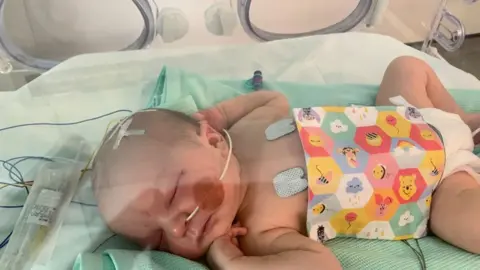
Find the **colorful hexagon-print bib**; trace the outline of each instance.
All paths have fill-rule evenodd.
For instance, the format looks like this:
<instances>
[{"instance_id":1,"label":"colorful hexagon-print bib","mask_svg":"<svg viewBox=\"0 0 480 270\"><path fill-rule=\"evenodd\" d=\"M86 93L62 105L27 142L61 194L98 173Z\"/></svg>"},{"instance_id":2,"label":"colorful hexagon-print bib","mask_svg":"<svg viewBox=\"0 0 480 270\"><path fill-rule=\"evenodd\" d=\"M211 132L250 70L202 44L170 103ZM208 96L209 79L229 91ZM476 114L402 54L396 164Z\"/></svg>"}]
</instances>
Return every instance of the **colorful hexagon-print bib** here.
<instances>
[{"instance_id":1,"label":"colorful hexagon-print bib","mask_svg":"<svg viewBox=\"0 0 480 270\"><path fill-rule=\"evenodd\" d=\"M426 123L417 109L410 107L321 107L294 109L296 125L305 152L308 182L308 203L307 226L311 238L322 242L337 237L351 237L372 239L401 240L421 237L426 235L432 193L441 179L445 161L445 154L441 136L435 128Z\"/></svg>"}]
</instances>

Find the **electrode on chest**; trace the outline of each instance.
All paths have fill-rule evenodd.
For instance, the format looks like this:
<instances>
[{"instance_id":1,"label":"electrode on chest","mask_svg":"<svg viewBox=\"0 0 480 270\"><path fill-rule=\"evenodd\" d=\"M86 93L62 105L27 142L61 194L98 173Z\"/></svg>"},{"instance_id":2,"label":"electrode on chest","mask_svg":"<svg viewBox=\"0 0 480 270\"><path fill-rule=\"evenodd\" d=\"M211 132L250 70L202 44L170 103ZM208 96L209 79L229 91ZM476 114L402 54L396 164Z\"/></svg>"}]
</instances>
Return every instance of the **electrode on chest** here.
<instances>
[{"instance_id":1,"label":"electrode on chest","mask_svg":"<svg viewBox=\"0 0 480 270\"><path fill-rule=\"evenodd\" d=\"M276 175L273 181L274 188L277 195L284 198L293 196L303 191L308 188L308 183L305 173L303 169L299 167L296 167L283 171Z\"/></svg>"},{"instance_id":2,"label":"electrode on chest","mask_svg":"<svg viewBox=\"0 0 480 270\"><path fill-rule=\"evenodd\" d=\"M294 120L290 118L286 118L278 121L268 126L265 132L266 140L271 141L278 139L291 133L295 131L296 129L295 122Z\"/></svg>"}]
</instances>

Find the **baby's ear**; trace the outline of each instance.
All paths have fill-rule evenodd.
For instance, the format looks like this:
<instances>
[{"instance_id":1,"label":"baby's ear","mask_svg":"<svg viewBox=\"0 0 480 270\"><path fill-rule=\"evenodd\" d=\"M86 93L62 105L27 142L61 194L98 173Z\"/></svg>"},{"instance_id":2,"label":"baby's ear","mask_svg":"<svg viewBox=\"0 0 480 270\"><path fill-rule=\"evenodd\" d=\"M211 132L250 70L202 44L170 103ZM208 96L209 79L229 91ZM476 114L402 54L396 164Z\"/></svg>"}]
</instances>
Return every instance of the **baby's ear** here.
<instances>
[{"instance_id":1,"label":"baby's ear","mask_svg":"<svg viewBox=\"0 0 480 270\"><path fill-rule=\"evenodd\" d=\"M200 133L199 135L202 142L208 146L212 146L216 148L221 148L225 142L225 141L222 135L208 124L206 121L199 121L200 127Z\"/></svg>"}]
</instances>

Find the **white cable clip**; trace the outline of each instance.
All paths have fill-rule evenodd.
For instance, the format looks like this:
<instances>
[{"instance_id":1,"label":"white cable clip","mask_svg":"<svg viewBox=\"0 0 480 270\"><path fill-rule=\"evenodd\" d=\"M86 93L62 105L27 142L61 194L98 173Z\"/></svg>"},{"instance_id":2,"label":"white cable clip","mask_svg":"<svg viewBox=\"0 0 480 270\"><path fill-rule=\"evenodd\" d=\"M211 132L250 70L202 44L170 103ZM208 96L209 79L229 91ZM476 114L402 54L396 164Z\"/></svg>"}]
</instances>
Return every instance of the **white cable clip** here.
<instances>
[{"instance_id":1,"label":"white cable clip","mask_svg":"<svg viewBox=\"0 0 480 270\"><path fill-rule=\"evenodd\" d=\"M125 137L131 136L134 135L143 135L145 134L145 130L132 130L128 131L128 127L129 127L132 121L132 118L129 118L129 119L120 125L120 128L118 132L117 138L113 147L114 150L118 148L122 139Z\"/></svg>"}]
</instances>

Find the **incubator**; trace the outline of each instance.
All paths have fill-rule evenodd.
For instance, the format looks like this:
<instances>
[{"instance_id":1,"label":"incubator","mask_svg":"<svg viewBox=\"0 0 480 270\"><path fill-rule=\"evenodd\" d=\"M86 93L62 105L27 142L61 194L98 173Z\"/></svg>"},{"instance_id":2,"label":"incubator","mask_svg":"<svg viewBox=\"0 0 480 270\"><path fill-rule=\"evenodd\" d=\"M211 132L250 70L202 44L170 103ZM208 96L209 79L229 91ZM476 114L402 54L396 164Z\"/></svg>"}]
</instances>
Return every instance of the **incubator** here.
<instances>
[{"instance_id":1,"label":"incubator","mask_svg":"<svg viewBox=\"0 0 480 270\"><path fill-rule=\"evenodd\" d=\"M73 18L67 9L44 9L37 5L40 15L28 18L36 21L37 42L33 49L19 42L18 31L12 32L11 24L3 24L12 44L33 58L63 63L37 70L45 74L16 91L0 92L0 113L3 117L0 126L0 161L23 160L25 156L42 157L61 157L77 160L75 155L61 155L50 149L69 134L80 135L89 147L79 160L89 160L109 126L135 111L142 109L153 99L156 105L189 113L242 93L246 85L251 89L258 87L260 71L264 86L287 93L298 104L318 103L331 104L372 104L385 69L392 60L400 56L410 55L424 60L434 69L447 89L471 89L457 92L456 99L465 109L478 111L480 81L470 74L402 43L411 41L440 40L440 35L426 35L441 27L446 41L452 41L443 27L447 22L444 11L445 1L390 0L381 13L372 11L346 34L323 34L297 39L274 36L275 42L260 42L245 32L238 14L238 2L191 0L162 0L151 6L154 19L153 40L138 47L158 49L114 52L133 43L146 28L139 12L135 10L138 21L117 10L102 10L101 4L115 1L136 8L131 0L30 0L30 3L62 2L96 16L107 11L117 19L117 33L107 33L108 26L113 27L110 19L92 20L88 26L97 26L98 33L81 24L69 24L81 18ZM65 190L63 199L52 202L38 201L41 191L26 201L24 189L11 187L0 189L0 204L3 220L0 229L0 240L12 237L11 247L0 249L7 261L14 262L27 257L16 251L30 239L45 239L44 252L28 253L32 261L46 269L96 269L108 268L115 269L205 269L195 267L193 262L161 252L143 252L130 242L111 233L99 213L88 171L79 183L75 196L71 199L67 189L42 180L70 179L73 186L79 178L66 175L72 166L51 167L42 160L31 159L17 165L25 179L55 191ZM294 1L276 1L277 12L266 12L273 2L269 0L257 0L250 3L250 24L266 32L281 34L295 34L326 28L349 14L361 2L348 1L351 5L339 6L337 12L327 12L317 7L333 7L335 1L301 0L320 3L311 10L299 4L287 6ZM419 262L414 252L406 251L405 244L389 245L390 241L375 241L370 252L353 239L332 247L342 262L354 269L418 269ZM423 248L429 269L477 269L479 258L428 237L421 244L432 248ZM68 209L55 238L55 227L51 227L52 237L42 234L44 228L28 222L27 214L36 205L59 208L68 203ZM40 31L39 20L53 14L62 22ZM12 57L5 53L6 58L14 67L9 75L17 74L19 63L14 59L25 60L25 56ZM40 33L54 34L65 29L73 30L49 41ZM2 167L0 173L3 181L13 182L10 172ZM402 2L417 1L415 9L402 8ZM76 36L77 46L65 46L64 41ZM7 5L29 1L5 0L3 10L9 10ZM81 40L91 36L98 46L94 47ZM26 203L24 215L11 207L23 208ZM362 32L383 33L391 36L367 34ZM211 45L193 49L188 45ZM419 16L419 10L425 11L430 16ZM95 51L104 53L72 56ZM184 3L199 3L187 9ZM99 3L96 9L89 9L93 3ZM49 166L36 173L40 165ZM462 7L472 7L462 0ZM308 14L322 14L319 19ZM14 16L6 11L3 17ZM50 243L56 239L52 252ZM331 94L316 94L316 90ZM412 29L420 30L410 35ZM34 70L26 64L26 70ZM372 259L378 267L372 267ZM232 43L236 46L223 46Z\"/></svg>"},{"instance_id":2,"label":"incubator","mask_svg":"<svg viewBox=\"0 0 480 270\"><path fill-rule=\"evenodd\" d=\"M368 0L329 1L316 1L232 0L109 0L103 1L87 0L83 1L73 0L0 0L0 74L6 74L14 72L27 74L33 78L32 72L39 74L48 70L65 60L76 55L88 53L155 48L159 49L191 46L248 43L352 31L374 32L389 35L405 43L412 42L423 42L422 51L439 56L432 44L436 44L448 51L454 51L461 47L467 33L461 20L448 10L446 0L410 1ZM477 0L462 0L460 5L474 4Z\"/></svg>"}]
</instances>

